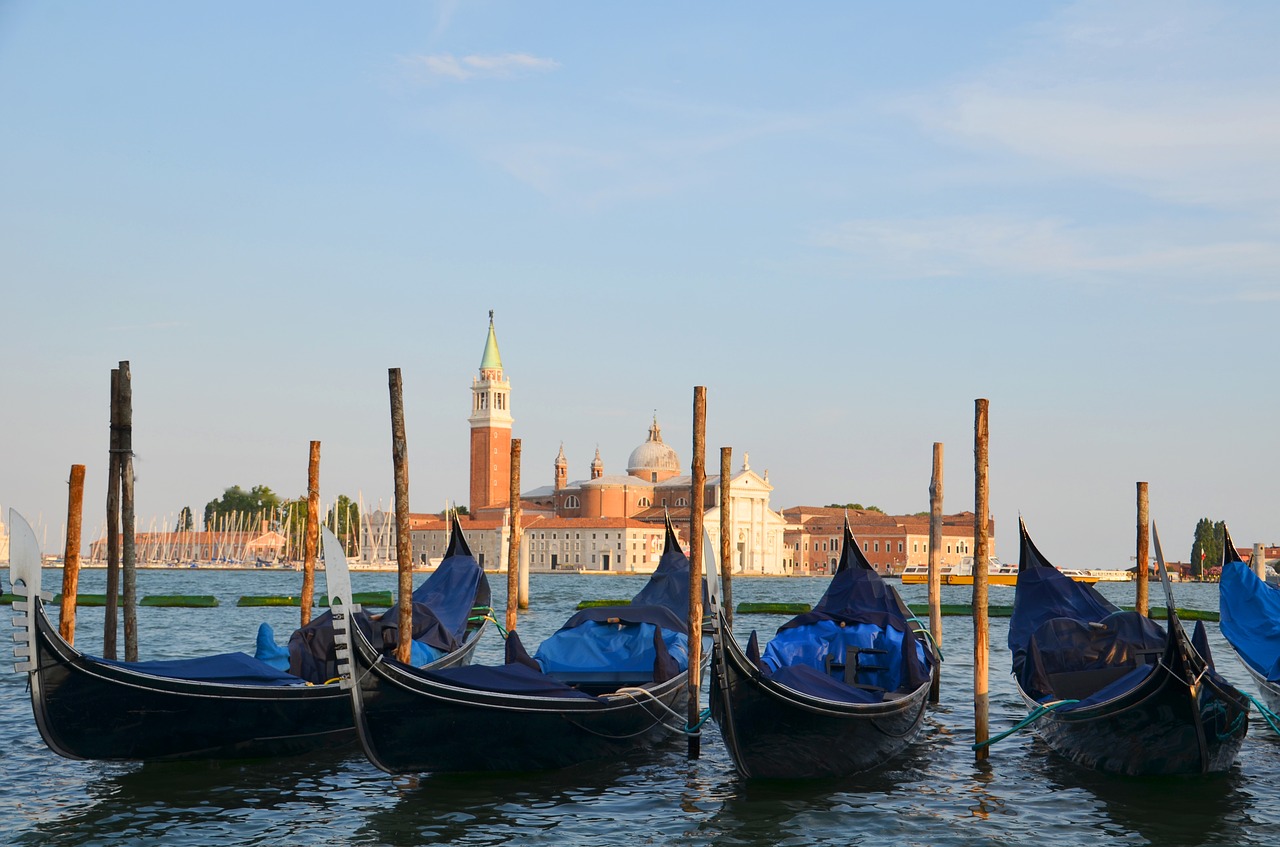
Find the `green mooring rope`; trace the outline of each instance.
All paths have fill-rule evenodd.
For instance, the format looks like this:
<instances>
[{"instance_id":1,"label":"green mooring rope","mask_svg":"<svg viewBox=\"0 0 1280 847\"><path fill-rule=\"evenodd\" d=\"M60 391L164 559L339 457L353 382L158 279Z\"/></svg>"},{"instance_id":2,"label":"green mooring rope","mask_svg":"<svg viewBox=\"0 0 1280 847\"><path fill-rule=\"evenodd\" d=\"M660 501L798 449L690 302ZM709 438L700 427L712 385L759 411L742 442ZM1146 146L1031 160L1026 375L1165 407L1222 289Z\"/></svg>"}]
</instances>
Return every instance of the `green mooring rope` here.
<instances>
[{"instance_id":1,"label":"green mooring rope","mask_svg":"<svg viewBox=\"0 0 1280 847\"><path fill-rule=\"evenodd\" d=\"M1245 695L1257 708L1271 729L1278 734L1280 734L1280 715L1272 711L1268 708L1252 695L1245 693Z\"/></svg>"},{"instance_id":2,"label":"green mooring rope","mask_svg":"<svg viewBox=\"0 0 1280 847\"><path fill-rule=\"evenodd\" d=\"M698 722L691 727L687 726L683 729L684 733L690 735L699 733L701 728L709 718L711 713L709 707L708 709L704 709L700 712Z\"/></svg>"},{"instance_id":3,"label":"green mooring rope","mask_svg":"<svg viewBox=\"0 0 1280 847\"><path fill-rule=\"evenodd\" d=\"M1066 705L1077 704L1080 700L1070 699L1064 699L1039 706L1025 718L1010 729L983 742L976 743L971 746L973 750L980 750L1006 738L1025 728L1056 709Z\"/></svg>"}]
</instances>

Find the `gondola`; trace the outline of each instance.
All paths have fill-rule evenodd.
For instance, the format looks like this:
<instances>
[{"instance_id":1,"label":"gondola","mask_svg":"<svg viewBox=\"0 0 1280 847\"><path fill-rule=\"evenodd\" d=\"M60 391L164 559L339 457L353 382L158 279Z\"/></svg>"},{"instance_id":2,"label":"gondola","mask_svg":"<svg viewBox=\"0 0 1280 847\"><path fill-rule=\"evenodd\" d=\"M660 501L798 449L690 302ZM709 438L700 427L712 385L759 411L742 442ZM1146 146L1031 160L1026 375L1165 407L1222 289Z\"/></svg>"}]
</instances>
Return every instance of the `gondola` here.
<instances>
[{"instance_id":1,"label":"gondola","mask_svg":"<svg viewBox=\"0 0 1280 847\"><path fill-rule=\"evenodd\" d=\"M1280 590L1262 580L1239 556L1228 532L1224 532L1224 558L1219 587L1220 628L1259 690L1263 704L1272 712L1280 711Z\"/></svg>"},{"instance_id":2,"label":"gondola","mask_svg":"<svg viewBox=\"0 0 1280 847\"><path fill-rule=\"evenodd\" d=\"M1168 631L1136 612L1121 611L1093 588L1067 579L1039 553L1020 519L1020 571L1008 639L1017 687L1035 719L1035 729L1053 750L1079 764L1105 772L1126 775L1182 775L1221 772L1230 768L1247 731L1248 699L1214 671L1203 623L1198 621L1192 636L1188 637L1177 615L1155 527L1152 533L1168 611Z\"/></svg>"},{"instance_id":3,"label":"gondola","mask_svg":"<svg viewBox=\"0 0 1280 847\"><path fill-rule=\"evenodd\" d=\"M323 645L332 629L329 611L295 634L295 639L310 642L317 655L291 651L290 662L303 676L288 673L242 652L171 661L122 662L85 655L63 639L44 611L40 589L41 560L34 532L17 512L11 509L11 577L16 594L25 598L14 603L18 662L14 669L28 674L34 714L40 734L50 749L67 758L118 761L251 758L285 756L355 744L349 697L336 681L313 684L303 678L308 671L336 679L336 672L326 671ZM488 582L463 545L453 548L457 567L448 561L414 595L436 614L423 626L445 626L457 634L455 648L434 660L437 667L467 663L485 626L472 613L472 606L489 606ZM366 618L361 624L375 637L391 638L395 624ZM325 529L325 560L332 567L335 556L346 562L340 543ZM470 586L464 597L441 604L440 588ZM421 624L415 607L415 630Z\"/></svg>"},{"instance_id":4,"label":"gondola","mask_svg":"<svg viewBox=\"0 0 1280 847\"><path fill-rule=\"evenodd\" d=\"M894 588L885 583L864 557L846 522L842 557L829 585L813 610L783 624L762 655L753 631L745 651L737 644L724 609L717 609L710 689L710 709L739 773L748 778L785 778L839 777L869 770L899 755L917 736L923 723L932 676L939 664L936 653Z\"/></svg>"},{"instance_id":5,"label":"gondola","mask_svg":"<svg viewBox=\"0 0 1280 847\"><path fill-rule=\"evenodd\" d=\"M630 604L583 610L574 615L530 657L514 632L507 634L505 664L431 671L409 667L377 653L358 629L344 626L345 616L335 621L343 685L350 687L355 723L364 750L372 763L388 773L522 771L561 768L589 760L615 758L686 727L689 566L668 520L664 551L656 571Z\"/></svg>"}]
</instances>

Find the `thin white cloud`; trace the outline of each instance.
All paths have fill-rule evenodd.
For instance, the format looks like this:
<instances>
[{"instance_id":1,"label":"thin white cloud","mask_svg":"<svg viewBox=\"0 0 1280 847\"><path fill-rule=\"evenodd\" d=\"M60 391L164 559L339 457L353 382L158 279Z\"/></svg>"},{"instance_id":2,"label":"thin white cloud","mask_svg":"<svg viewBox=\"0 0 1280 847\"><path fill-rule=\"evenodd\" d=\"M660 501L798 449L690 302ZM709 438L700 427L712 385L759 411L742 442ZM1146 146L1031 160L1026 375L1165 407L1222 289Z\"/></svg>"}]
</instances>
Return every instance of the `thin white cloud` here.
<instances>
[{"instance_id":1,"label":"thin white cloud","mask_svg":"<svg viewBox=\"0 0 1280 847\"><path fill-rule=\"evenodd\" d=\"M445 53L401 58L401 63L415 75L424 80L439 80L468 81L476 79L506 79L533 73L549 72L561 66L553 59L539 57L524 53L512 53L497 55L471 55L459 57Z\"/></svg>"},{"instance_id":2,"label":"thin white cloud","mask_svg":"<svg viewBox=\"0 0 1280 847\"><path fill-rule=\"evenodd\" d=\"M1062 220L977 215L911 219L846 221L814 236L814 244L852 256L865 274L896 278L939 278L994 274L1035 282L1050 279L1084 279L1106 281L1140 278L1148 281L1203 282L1280 279L1280 243L1267 240L1247 240L1209 232L1197 237L1183 228L1154 224L1124 227L1076 226ZM1274 299L1272 292L1256 283L1231 296L1236 299L1261 301Z\"/></svg>"},{"instance_id":3,"label":"thin white cloud","mask_svg":"<svg viewBox=\"0 0 1280 847\"><path fill-rule=\"evenodd\" d=\"M1029 30L1025 43L1011 56L915 102L909 108L922 124L942 137L981 150L1011 152L1050 169L1050 174L1094 176L1159 200L1222 210L1280 211L1280 67L1273 45L1280 32L1280 17L1263 7L1254 10L1255 20L1226 19L1215 7L1193 2L1100 3L1089 0L1069 7L1050 21Z\"/></svg>"}]
</instances>

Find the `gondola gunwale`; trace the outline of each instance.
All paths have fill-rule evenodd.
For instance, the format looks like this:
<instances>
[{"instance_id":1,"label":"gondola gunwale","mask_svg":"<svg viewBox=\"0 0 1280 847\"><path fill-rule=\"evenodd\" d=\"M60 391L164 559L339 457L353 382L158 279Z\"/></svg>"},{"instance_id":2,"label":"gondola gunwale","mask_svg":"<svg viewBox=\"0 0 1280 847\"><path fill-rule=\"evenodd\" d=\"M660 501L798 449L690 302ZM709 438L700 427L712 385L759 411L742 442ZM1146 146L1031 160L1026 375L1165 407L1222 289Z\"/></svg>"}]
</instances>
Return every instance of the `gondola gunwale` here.
<instances>
[{"instance_id":1,"label":"gondola gunwale","mask_svg":"<svg viewBox=\"0 0 1280 847\"><path fill-rule=\"evenodd\" d=\"M34 716L41 738L53 753L72 760L124 762L259 758L278 755L286 747L295 755L326 747L348 746L356 741L355 725L349 721L348 695L338 682L316 685L300 680L295 684L259 685L187 679L154 674L100 660L82 652L66 641L48 616L39 587L39 572L28 576L25 572L40 565L20 565L18 581L27 597L17 608L15 639L26 640L32 647L31 665L27 670ZM166 730L156 723L169 719L171 731L181 731L178 721L194 719L192 714L182 714L180 701L207 708L208 702L234 703L242 707L275 706L288 710L305 709L330 721L343 721L345 725L310 732L292 730L258 735L209 733L211 743L203 747L186 747L155 755L90 755L68 739L76 729L55 718L49 690L63 687L49 679L54 674L64 674L78 685L89 685L109 696L127 690L136 698L152 697L164 704L138 704L149 711L146 732L153 736ZM468 662L487 626L484 621L467 633L466 641L456 650L437 660L431 668L447 668ZM123 736L116 749L128 745ZM120 732L113 727L103 732Z\"/></svg>"}]
</instances>

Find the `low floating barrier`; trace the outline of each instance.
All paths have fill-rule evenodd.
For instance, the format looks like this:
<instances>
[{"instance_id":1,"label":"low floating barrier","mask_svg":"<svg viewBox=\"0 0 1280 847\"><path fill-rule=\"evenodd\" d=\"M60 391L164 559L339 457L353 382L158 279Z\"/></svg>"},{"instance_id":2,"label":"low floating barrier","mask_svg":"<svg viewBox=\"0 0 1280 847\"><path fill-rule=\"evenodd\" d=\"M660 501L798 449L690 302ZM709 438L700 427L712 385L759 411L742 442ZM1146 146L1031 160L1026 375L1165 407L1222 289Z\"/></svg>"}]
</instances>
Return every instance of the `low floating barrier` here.
<instances>
[{"instance_id":1,"label":"low floating barrier","mask_svg":"<svg viewBox=\"0 0 1280 847\"><path fill-rule=\"evenodd\" d=\"M142 598L139 602L139 606L152 607L205 608L217 607L219 603L214 595L149 595Z\"/></svg>"},{"instance_id":2,"label":"low floating barrier","mask_svg":"<svg viewBox=\"0 0 1280 847\"><path fill-rule=\"evenodd\" d=\"M239 598L236 605L240 607L272 607L285 606L300 607L300 597L293 595L247 595ZM378 591L374 592L354 592L352 598L352 602L363 606L382 607L391 607L394 603L392 592L388 591ZM328 598L322 595L315 604L321 607L329 607Z\"/></svg>"},{"instance_id":3,"label":"low floating barrier","mask_svg":"<svg viewBox=\"0 0 1280 847\"><path fill-rule=\"evenodd\" d=\"M630 598L626 599L606 599L582 600L577 604L576 609L581 610L589 608L630 605Z\"/></svg>"},{"instance_id":4,"label":"low floating barrier","mask_svg":"<svg viewBox=\"0 0 1280 847\"><path fill-rule=\"evenodd\" d=\"M811 605L806 602L785 603L781 602L760 602L754 603L744 602L738 604L735 611L739 614L803 614L811 611Z\"/></svg>"}]
</instances>

